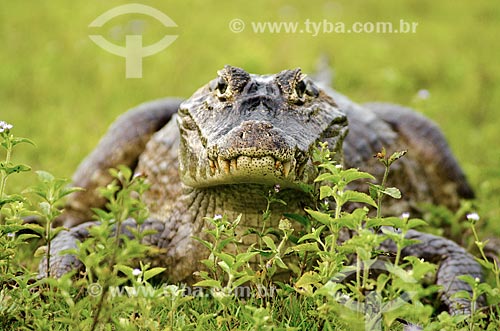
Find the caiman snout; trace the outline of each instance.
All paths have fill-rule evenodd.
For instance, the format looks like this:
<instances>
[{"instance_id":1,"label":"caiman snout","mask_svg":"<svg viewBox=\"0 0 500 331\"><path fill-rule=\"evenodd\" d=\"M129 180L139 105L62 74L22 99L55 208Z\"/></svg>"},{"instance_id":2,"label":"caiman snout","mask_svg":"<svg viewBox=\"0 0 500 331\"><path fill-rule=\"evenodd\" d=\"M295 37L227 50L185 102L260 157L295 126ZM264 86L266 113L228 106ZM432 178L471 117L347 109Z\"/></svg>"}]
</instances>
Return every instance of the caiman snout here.
<instances>
[{"instance_id":1,"label":"caiman snout","mask_svg":"<svg viewBox=\"0 0 500 331\"><path fill-rule=\"evenodd\" d=\"M269 121L247 120L231 130L217 141L217 154L225 159L230 159L242 155L252 157L260 157L270 155L281 160L290 158L293 154L294 147L292 142L286 135L284 131L275 127Z\"/></svg>"},{"instance_id":2,"label":"caiman snout","mask_svg":"<svg viewBox=\"0 0 500 331\"><path fill-rule=\"evenodd\" d=\"M243 121L241 125L231 131L228 135L229 141L231 142L232 148L239 149L249 149L256 148L259 150L272 150L280 145L284 145L285 142L279 131L275 129L271 123L264 121Z\"/></svg>"},{"instance_id":3,"label":"caiman snout","mask_svg":"<svg viewBox=\"0 0 500 331\"><path fill-rule=\"evenodd\" d=\"M260 178L259 182L274 183L287 177L292 173L294 179L298 173L298 166L303 164L298 164L295 155L296 148L291 139L285 132L268 121L256 120L245 120L224 135L214 144L208 148L208 162L211 176L219 176L220 174L231 175L233 182L254 182Z\"/></svg>"}]
</instances>

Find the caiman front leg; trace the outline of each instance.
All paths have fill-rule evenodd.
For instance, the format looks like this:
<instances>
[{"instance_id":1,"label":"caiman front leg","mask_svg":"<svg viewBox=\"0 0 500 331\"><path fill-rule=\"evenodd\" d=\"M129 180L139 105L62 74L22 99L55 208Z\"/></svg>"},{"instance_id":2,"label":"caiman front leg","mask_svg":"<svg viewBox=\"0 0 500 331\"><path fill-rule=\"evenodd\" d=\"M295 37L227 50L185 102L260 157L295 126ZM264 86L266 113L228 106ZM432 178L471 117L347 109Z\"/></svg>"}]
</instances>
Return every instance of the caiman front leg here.
<instances>
[{"instance_id":1,"label":"caiman front leg","mask_svg":"<svg viewBox=\"0 0 500 331\"><path fill-rule=\"evenodd\" d=\"M453 298L454 294L464 290L472 294L472 288L465 282L458 279L458 276L465 275L469 275L475 278L482 279L482 268L472 255L463 248L454 242L445 238L412 230L408 230L406 237L408 239L413 239L418 241L418 243L405 247L402 251L402 256L414 256L438 264L438 270L436 276L436 284L441 286L441 301L448 307L448 311L453 315L460 314L470 314L472 309L472 305L475 304L480 306L484 304L483 298L479 298L477 303L473 303L468 300L460 298ZM394 242L390 241L383 242L382 248L389 251L396 251L396 246Z\"/></svg>"},{"instance_id":2,"label":"caiman front leg","mask_svg":"<svg viewBox=\"0 0 500 331\"><path fill-rule=\"evenodd\" d=\"M63 214L57 221L56 225L63 225L67 227L71 227L90 220L93 214L91 208L103 208L106 201L98 192L98 188L103 187L111 182L112 178L109 172L109 168L115 168L119 165L124 165L134 169L137 164L139 156L144 150L152 135L166 125L177 111L182 99L166 98L142 104L128 111L119 117L110 127L97 146L81 163L73 175L72 186L83 188L84 190L71 194L66 203Z\"/></svg>"},{"instance_id":3,"label":"caiman front leg","mask_svg":"<svg viewBox=\"0 0 500 331\"><path fill-rule=\"evenodd\" d=\"M92 208L103 208L106 200L99 195L98 188L106 185L111 182L112 178L108 171L111 168L116 168L119 164L134 168L152 135L164 126L176 112L182 99L167 98L142 104L119 117L112 125L93 152L81 163L74 175L72 185L83 188L83 191L76 192L70 195L62 213L54 225L62 225L71 229L60 232L51 242L51 258L49 274L47 270L47 262L44 256L39 266L39 277L53 276L59 277L71 270L82 267L81 262L76 260L74 255L61 255L60 252L68 249L77 248L77 243L88 237L88 228L97 222L90 222L93 216Z\"/></svg>"},{"instance_id":4,"label":"caiman front leg","mask_svg":"<svg viewBox=\"0 0 500 331\"><path fill-rule=\"evenodd\" d=\"M90 233L89 228L100 225L100 222L95 221L91 222L86 222L65 231L60 232L51 242L50 266L47 269L47 261L46 257L43 258L39 266L39 278L49 277L59 278L72 271L83 271L85 267L83 263L73 254L62 254L63 251L71 249L78 249L78 243L83 241L90 237ZM134 238L128 229L137 227L137 223L134 219L130 218L121 223L121 233L127 235L130 239ZM149 224L161 223L151 219L145 221Z\"/></svg>"}]
</instances>

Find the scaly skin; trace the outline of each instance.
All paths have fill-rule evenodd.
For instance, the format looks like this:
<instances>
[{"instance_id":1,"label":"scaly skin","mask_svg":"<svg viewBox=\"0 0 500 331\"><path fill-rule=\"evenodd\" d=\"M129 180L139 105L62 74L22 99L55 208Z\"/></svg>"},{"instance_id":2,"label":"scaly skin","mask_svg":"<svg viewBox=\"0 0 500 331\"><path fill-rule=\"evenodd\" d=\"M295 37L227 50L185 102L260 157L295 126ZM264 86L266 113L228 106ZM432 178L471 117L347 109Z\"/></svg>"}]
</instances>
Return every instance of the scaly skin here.
<instances>
[{"instance_id":1,"label":"scaly skin","mask_svg":"<svg viewBox=\"0 0 500 331\"><path fill-rule=\"evenodd\" d=\"M261 213L267 202L264 197L275 184L281 185L280 197L287 202L286 206L275 204L269 226L276 228L282 213L301 213L309 198L299 189L301 185L312 184L317 172L310 158L312 148L320 142L327 141L338 162L370 172L380 178L385 169L372 156L384 146L390 151L409 149L408 155L394 165L389 184L399 187L403 193L403 199L392 202L386 212L397 213L411 210L420 202L430 202L456 208L460 198L471 198L473 193L437 127L428 120L406 108L390 105L373 104L363 108L329 88L321 88L298 70L286 70L270 76L251 75L239 68L226 66L217 77L180 105L178 100L165 100L145 105L122 116L103 139L97 148L81 165L74 176L74 184L88 189L83 193L77 193L69 199L61 222L72 229L57 236L52 243L51 275L58 276L81 265L69 256L58 256L59 251L73 246L87 235L90 207L103 207L104 203L94 189L110 182L106 170L123 163L134 168L136 172L146 175L151 186L143 198L150 208L150 218L144 223L144 228L158 231L145 239L146 243L166 249L151 263L167 267L169 280L193 282L193 272L201 268L199 261L209 254L192 236L205 238L203 231L207 226L204 218L224 213L232 220L242 213L241 232L249 228L261 229ZM453 313L468 311L471 303L450 298L459 290L471 290L466 283L457 280L456 276L464 274L481 277L481 268L465 250L447 239L411 231L408 236L422 242L407 248L402 253L430 259L440 264L436 282L443 286L443 301ZM253 236L246 236L242 244L242 250L256 240ZM44 260L40 266L41 277L47 274ZM393 245L386 243L383 248L394 251ZM353 186L354 189L367 190L362 186ZM171 116L178 107L177 116Z\"/></svg>"}]
</instances>

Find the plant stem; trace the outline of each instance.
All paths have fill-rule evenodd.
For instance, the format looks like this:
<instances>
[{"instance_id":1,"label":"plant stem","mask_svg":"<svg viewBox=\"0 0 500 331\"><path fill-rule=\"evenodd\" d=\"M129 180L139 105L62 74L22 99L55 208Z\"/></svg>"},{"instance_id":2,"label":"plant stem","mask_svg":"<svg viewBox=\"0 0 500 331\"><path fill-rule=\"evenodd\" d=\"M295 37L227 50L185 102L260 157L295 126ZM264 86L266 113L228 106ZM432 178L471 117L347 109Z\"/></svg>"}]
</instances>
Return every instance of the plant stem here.
<instances>
[{"instance_id":1,"label":"plant stem","mask_svg":"<svg viewBox=\"0 0 500 331\"><path fill-rule=\"evenodd\" d=\"M400 260L402 248L401 250L401 244L399 241L397 244L397 250L395 259L394 264L396 266L398 266ZM403 237L404 239L404 236Z\"/></svg>"},{"instance_id":2,"label":"plant stem","mask_svg":"<svg viewBox=\"0 0 500 331\"><path fill-rule=\"evenodd\" d=\"M486 262L490 263L484 252L484 249L480 242L479 237L475 228L474 224L471 224L471 227L475 241L476 245L478 248L480 252L482 259ZM500 285L500 271L498 267L497 263L495 259L493 259L493 261L492 270L495 276L496 286L499 287Z\"/></svg>"},{"instance_id":3,"label":"plant stem","mask_svg":"<svg viewBox=\"0 0 500 331\"><path fill-rule=\"evenodd\" d=\"M384 194L382 192L378 192L377 197L377 207L378 205L377 212L377 218L380 218L382 214L381 211L382 207L381 205ZM382 181L381 186L385 189L389 172L389 170L390 166L388 164L384 163L385 167L385 169Z\"/></svg>"},{"instance_id":4,"label":"plant stem","mask_svg":"<svg viewBox=\"0 0 500 331\"><path fill-rule=\"evenodd\" d=\"M6 171L2 171L2 175L0 183L0 198L3 198L6 185L8 174L4 172ZM5 164L7 167L10 162L12 150L12 147L9 140L7 139L6 138L7 146L7 151L6 155Z\"/></svg>"},{"instance_id":5,"label":"plant stem","mask_svg":"<svg viewBox=\"0 0 500 331\"><path fill-rule=\"evenodd\" d=\"M46 277L49 278L50 276L50 260L51 240L51 224L48 218L46 221L46 228L45 230L47 247L46 256L47 267L46 272Z\"/></svg>"}]
</instances>

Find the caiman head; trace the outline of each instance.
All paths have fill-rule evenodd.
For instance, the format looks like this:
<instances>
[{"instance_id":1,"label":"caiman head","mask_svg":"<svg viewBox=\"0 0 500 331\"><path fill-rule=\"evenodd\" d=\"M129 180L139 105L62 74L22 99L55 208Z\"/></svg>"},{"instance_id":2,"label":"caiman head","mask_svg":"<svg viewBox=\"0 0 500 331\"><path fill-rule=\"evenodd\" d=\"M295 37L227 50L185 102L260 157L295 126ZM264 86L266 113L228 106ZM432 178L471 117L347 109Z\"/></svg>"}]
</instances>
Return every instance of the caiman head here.
<instances>
[{"instance_id":1,"label":"caiman head","mask_svg":"<svg viewBox=\"0 0 500 331\"><path fill-rule=\"evenodd\" d=\"M294 188L298 183L305 184L312 183L316 175L310 156L312 149L320 142L327 141L330 149L336 151L336 158L342 158L342 141L347 132L347 118L330 97L323 92L312 80L302 73L300 69L286 70L274 75L253 75L238 67L226 66L218 74L216 78L200 89L190 98L181 104L178 114L178 124L181 138L179 156L181 179L188 186L200 188L222 185L237 184L256 184Z\"/></svg>"}]
</instances>

